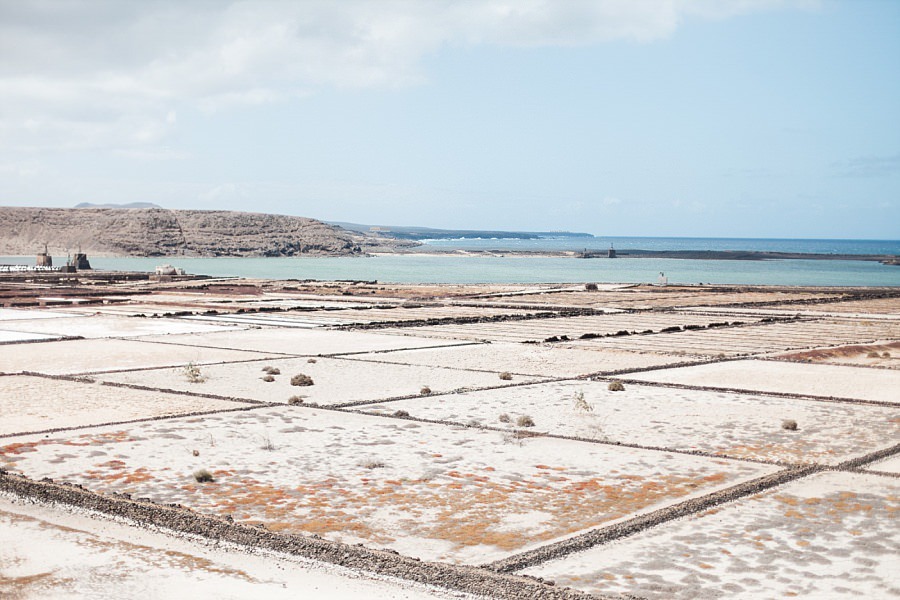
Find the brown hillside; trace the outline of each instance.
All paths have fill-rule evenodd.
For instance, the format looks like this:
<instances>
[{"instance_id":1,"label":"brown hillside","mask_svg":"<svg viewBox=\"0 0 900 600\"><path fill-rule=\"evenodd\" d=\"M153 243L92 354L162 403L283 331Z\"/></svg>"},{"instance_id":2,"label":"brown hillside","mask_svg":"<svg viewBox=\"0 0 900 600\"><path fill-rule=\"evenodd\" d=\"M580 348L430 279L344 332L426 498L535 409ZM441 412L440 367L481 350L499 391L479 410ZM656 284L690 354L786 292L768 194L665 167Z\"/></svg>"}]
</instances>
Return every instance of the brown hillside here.
<instances>
[{"instance_id":1,"label":"brown hillside","mask_svg":"<svg viewBox=\"0 0 900 600\"><path fill-rule=\"evenodd\" d=\"M366 236L308 218L279 215L225 211L86 208L76 209L0 207L0 255L30 255L42 250L46 242L51 254L59 255L80 250L90 255L163 256L177 255L194 256L283 256L306 255L355 255L364 251L368 242Z\"/></svg>"}]
</instances>

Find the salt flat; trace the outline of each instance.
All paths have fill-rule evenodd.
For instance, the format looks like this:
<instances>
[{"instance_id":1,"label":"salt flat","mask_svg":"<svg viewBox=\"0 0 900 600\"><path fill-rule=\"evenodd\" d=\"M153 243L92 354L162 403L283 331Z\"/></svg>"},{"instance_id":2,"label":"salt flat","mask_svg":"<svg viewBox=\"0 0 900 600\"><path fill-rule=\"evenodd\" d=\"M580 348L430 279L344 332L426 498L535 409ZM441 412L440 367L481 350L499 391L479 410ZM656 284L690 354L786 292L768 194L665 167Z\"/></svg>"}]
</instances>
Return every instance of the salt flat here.
<instances>
[{"instance_id":1,"label":"salt flat","mask_svg":"<svg viewBox=\"0 0 900 600\"><path fill-rule=\"evenodd\" d=\"M896 456L870 464L867 468L874 471L879 471L889 473L894 473L900 475L900 456Z\"/></svg>"},{"instance_id":2,"label":"salt flat","mask_svg":"<svg viewBox=\"0 0 900 600\"><path fill-rule=\"evenodd\" d=\"M303 356L369 352L452 345L462 343L443 340L415 337L408 335L387 335L378 333L309 329L280 329L268 328L222 332L218 333L178 335L167 336L163 341L170 344L211 348L221 348Z\"/></svg>"},{"instance_id":3,"label":"salt flat","mask_svg":"<svg viewBox=\"0 0 900 600\"><path fill-rule=\"evenodd\" d=\"M14 308L0 308L0 321L32 320L35 319L50 319L71 317L75 315L64 312L36 309Z\"/></svg>"},{"instance_id":4,"label":"salt flat","mask_svg":"<svg viewBox=\"0 0 900 600\"><path fill-rule=\"evenodd\" d=\"M204 411L232 409L242 405L236 403L204 398L128 389L78 382L22 375L0 376L0 397L2 401L2 418L0 422L0 435L65 427L76 427L105 422L112 422Z\"/></svg>"},{"instance_id":5,"label":"salt flat","mask_svg":"<svg viewBox=\"0 0 900 600\"><path fill-rule=\"evenodd\" d=\"M499 342L482 344L392 352L387 354L362 354L353 356L353 360L369 360L390 363L453 367L463 369L482 370L548 377L572 377L604 371L640 368L670 364L682 359L660 354L580 349L572 349L550 344L528 345Z\"/></svg>"},{"instance_id":6,"label":"salt flat","mask_svg":"<svg viewBox=\"0 0 900 600\"><path fill-rule=\"evenodd\" d=\"M533 380L535 377L517 376L511 381L500 380L498 374L445 368L397 364L385 364L324 358L313 359L281 357L277 359L229 364L201 366L202 381L192 382L185 376L184 368L173 368L118 372L97 376L99 380L197 393L212 394L271 402L287 403L292 396L302 395L307 403L334 404L420 394L423 387L428 387L434 394L465 388L496 387ZM298 387L291 384L292 376L302 373L312 378L315 385ZM264 381L263 367L277 368L281 373L271 376L274 381Z\"/></svg>"},{"instance_id":7,"label":"salt flat","mask_svg":"<svg viewBox=\"0 0 900 600\"><path fill-rule=\"evenodd\" d=\"M636 380L749 390L761 392L779 392L869 400L900 404L900 395L897 390L897 373L891 370L832 365L754 360L740 360L637 373L627 377Z\"/></svg>"},{"instance_id":8,"label":"salt flat","mask_svg":"<svg viewBox=\"0 0 900 600\"><path fill-rule=\"evenodd\" d=\"M12 331L0 330L0 344L16 344L26 342L33 342L57 340L61 339L62 336L50 334L33 333L29 333L17 331Z\"/></svg>"},{"instance_id":9,"label":"salt flat","mask_svg":"<svg viewBox=\"0 0 900 600\"><path fill-rule=\"evenodd\" d=\"M651 529L630 537L524 570L529 574L553 579L559 584L598 594L634 594L648 599L745 598L749 599L797 596L820 598L884 598L900 595L900 572L895 561L900 552L900 521L895 517L900 509L900 479L870 475L832 472L818 474L747 498Z\"/></svg>"},{"instance_id":10,"label":"salt flat","mask_svg":"<svg viewBox=\"0 0 900 600\"><path fill-rule=\"evenodd\" d=\"M448 324L418 327L414 330L416 335L442 338L515 342L540 341L555 336L559 337L564 336L574 340L586 334L601 335L613 334L622 331L638 333L648 331L658 332L666 327L697 326L705 326L711 323L724 321L721 316L696 315L684 313L614 313L600 315L509 321L493 323ZM748 322L758 320L752 317L745 317L741 320ZM403 332L403 330L384 329L385 332Z\"/></svg>"},{"instance_id":11,"label":"salt flat","mask_svg":"<svg viewBox=\"0 0 900 600\"><path fill-rule=\"evenodd\" d=\"M140 528L126 521L97 518L96 514L36 504L0 494L0 596L11 599L42 598L191 598L199 599L246 598L289 599L315 594L334 599L385 598L408 600L470 597L459 593L450 594L434 588L393 579L375 577L313 561L258 551L253 554L223 543L212 546L196 539L175 536Z\"/></svg>"},{"instance_id":12,"label":"salt flat","mask_svg":"<svg viewBox=\"0 0 900 600\"><path fill-rule=\"evenodd\" d=\"M3 325L5 330L95 338L130 337L212 332L237 329L234 324L217 324L198 322L181 319L118 317L102 315L82 316L71 315L71 318L59 319L48 319L21 321L5 321Z\"/></svg>"},{"instance_id":13,"label":"salt flat","mask_svg":"<svg viewBox=\"0 0 900 600\"><path fill-rule=\"evenodd\" d=\"M0 373L13 373L28 371L54 375L75 374L97 371L183 365L191 362L199 364L260 358L265 354L223 349L183 346L122 339L95 339L60 341L3 346L0 350Z\"/></svg>"},{"instance_id":14,"label":"salt flat","mask_svg":"<svg viewBox=\"0 0 900 600\"><path fill-rule=\"evenodd\" d=\"M0 463L37 479L45 477L83 484L94 490L127 492L163 503L178 503L206 512L232 515L236 520L262 522L275 531L321 534L329 539L391 548L424 559L468 563L489 560L682 499L773 472L775 468L764 465L578 442L535 438L516 440L498 432L304 408L277 407L91 429L77 433L11 438L0 444ZM209 469L217 481L200 485L191 474L202 468ZM90 446L90 454L77 449Z\"/></svg>"},{"instance_id":15,"label":"salt flat","mask_svg":"<svg viewBox=\"0 0 900 600\"><path fill-rule=\"evenodd\" d=\"M604 348L692 355L717 356L754 355L781 352L789 350L900 338L900 322L882 321L823 320L762 323L757 325L634 336L597 339L584 342L571 342L572 347L593 345ZM754 317L744 314L728 318L724 315L709 316L710 319L750 322Z\"/></svg>"},{"instance_id":16,"label":"salt flat","mask_svg":"<svg viewBox=\"0 0 900 600\"><path fill-rule=\"evenodd\" d=\"M900 438L900 421L894 408L847 405L806 400L644 386L628 384L623 392L610 391L606 382L572 381L547 383L445 396L397 401L358 407L363 411L384 414L402 410L417 418L452 421L465 424L472 422L513 430L519 417L526 415L535 420L534 430L558 435L692 451L701 451L754 460L834 464L892 445ZM794 419L799 425L797 432L782 429L784 419ZM499 421L501 415L509 416L508 422Z\"/></svg>"},{"instance_id":17,"label":"salt flat","mask_svg":"<svg viewBox=\"0 0 900 600\"><path fill-rule=\"evenodd\" d=\"M344 564L507 598L540 597L571 600L574 589L648 597L890 596L900 594L892 562L899 548L896 521L900 459L892 452L900 435L895 364L900 328L893 291L711 286L603 286L597 293L575 285L458 286L246 280L110 284L100 275L111 303L62 308L0 309L0 340L19 341L0 345L0 472L2 489L108 511L105 518L61 506L24 506L33 501L0 496L0 596L119 596L280 597L286 593L330 597L430 597L435 591L267 552L263 545ZM495 561L556 582L527 581L519 589L481 565ZM95 492L120 492L270 529L262 530ZM68 294L44 283L31 296L8 284L6 303ZM605 310L591 316L518 318L582 307ZM853 470L841 464L877 451L886 458ZM588 375L623 371L624 391L610 391L608 379ZM841 297L864 298L845 312L828 310ZM222 539L243 540L254 554L234 553ZM183 532L153 538L151 521ZM300 372L313 378L313 386L292 386L289 379ZM42 481L46 477L86 486L79 490ZM179 313L179 317L135 318L134 313ZM369 329L367 323L397 320L402 326ZM194 474L206 468L214 481L199 483ZM92 339L57 340L57 331ZM365 545L368 549L338 547L334 541ZM279 370L268 382L263 367ZM613 530L626 537L605 543ZM449 563L427 565L409 557ZM188 365L200 376L189 382Z\"/></svg>"}]
</instances>

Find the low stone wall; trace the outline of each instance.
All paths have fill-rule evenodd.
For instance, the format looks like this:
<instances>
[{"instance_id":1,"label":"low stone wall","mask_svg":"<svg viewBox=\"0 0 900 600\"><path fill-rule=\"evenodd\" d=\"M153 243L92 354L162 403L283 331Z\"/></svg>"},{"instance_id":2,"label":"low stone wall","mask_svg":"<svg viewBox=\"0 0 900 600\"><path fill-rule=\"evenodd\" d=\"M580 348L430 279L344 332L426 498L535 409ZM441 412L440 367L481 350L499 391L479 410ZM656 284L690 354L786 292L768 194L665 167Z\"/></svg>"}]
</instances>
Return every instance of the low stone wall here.
<instances>
[{"instance_id":1,"label":"low stone wall","mask_svg":"<svg viewBox=\"0 0 900 600\"><path fill-rule=\"evenodd\" d=\"M352 546L315 537L274 533L261 527L238 524L228 519L204 515L178 505L160 505L144 499L134 500L125 495L103 495L89 491L81 486L56 483L48 479L37 481L0 470L0 491L48 503L59 503L127 519L139 526L146 525L252 548L259 548L334 564L348 568L493 598L507 599L566 600L597 598L568 588L559 588L535 578L497 573L487 569L421 561L389 551L369 549L359 545Z\"/></svg>"}]
</instances>

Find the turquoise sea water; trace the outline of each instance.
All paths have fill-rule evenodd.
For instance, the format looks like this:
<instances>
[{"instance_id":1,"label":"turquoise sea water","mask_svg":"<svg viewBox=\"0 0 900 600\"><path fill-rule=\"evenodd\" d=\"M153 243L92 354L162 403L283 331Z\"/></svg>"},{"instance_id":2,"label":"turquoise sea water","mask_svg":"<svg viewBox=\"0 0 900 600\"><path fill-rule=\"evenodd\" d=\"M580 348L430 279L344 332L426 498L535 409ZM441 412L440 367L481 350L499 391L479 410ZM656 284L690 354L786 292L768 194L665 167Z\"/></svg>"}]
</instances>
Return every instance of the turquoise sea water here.
<instances>
[{"instance_id":1,"label":"turquoise sea water","mask_svg":"<svg viewBox=\"0 0 900 600\"><path fill-rule=\"evenodd\" d=\"M113 258L89 257L95 269L151 271L159 264L169 263L195 274L283 279L360 280L400 283L579 283L588 282L655 283L660 272L664 272L670 283L700 283L766 285L853 286L900 286L900 266L887 266L876 262L835 260L793 260L747 261L634 258L605 259L584 259L553 257L482 257L403 255L388 255L372 257L265 258ZM0 257L0 264L34 264L34 257ZM54 257L54 264L65 264L65 258Z\"/></svg>"},{"instance_id":2,"label":"turquoise sea water","mask_svg":"<svg viewBox=\"0 0 900 600\"><path fill-rule=\"evenodd\" d=\"M429 240L427 244L436 248L476 250L533 250L562 251L603 250L613 246L620 252L625 252L629 249L660 251L664 250L717 251L739 250L746 251L824 254L843 254L900 255L900 240L759 239L747 238L683 238L661 237L559 237L528 240L506 239L463 239Z\"/></svg>"},{"instance_id":3,"label":"turquoise sea water","mask_svg":"<svg viewBox=\"0 0 900 600\"><path fill-rule=\"evenodd\" d=\"M159 264L170 263L193 274L281 279L358 280L401 283L656 283L660 272L665 273L670 283L837 286L900 286L900 266L889 266L869 261L825 260L782 260L748 261L638 258L582 259L560 257L496 256L461 256L449 255L389 255L369 257L239 258L113 258L89 257L95 269L151 271ZM616 248L620 254L630 249L655 250L736 250L841 254L886 254L900 256L900 240L825 240L610 237L566 238L561 237L529 240L500 239L429 240L421 250L516 250L549 251ZM0 264L34 264L34 257L0 257ZM64 257L54 257L54 265L66 264Z\"/></svg>"}]
</instances>

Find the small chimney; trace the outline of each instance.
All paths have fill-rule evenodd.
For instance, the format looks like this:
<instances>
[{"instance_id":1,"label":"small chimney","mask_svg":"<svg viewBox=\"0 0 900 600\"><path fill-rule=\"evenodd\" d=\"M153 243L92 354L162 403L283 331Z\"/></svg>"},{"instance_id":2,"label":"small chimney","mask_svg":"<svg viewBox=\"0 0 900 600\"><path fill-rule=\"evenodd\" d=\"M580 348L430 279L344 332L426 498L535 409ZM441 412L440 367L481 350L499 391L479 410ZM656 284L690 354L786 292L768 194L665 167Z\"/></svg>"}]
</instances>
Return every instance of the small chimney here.
<instances>
[{"instance_id":1,"label":"small chimney","mask_svg":"<svg viewBox=\"0 0 900 600\"><path fill-rule=\"evenodd\" d=\"M45 247L44 252L37 254L36 261L36 266L41 267L52 267L52 258L48 252L47 244L45 242Z\"/></svg>"}]
</instances>

